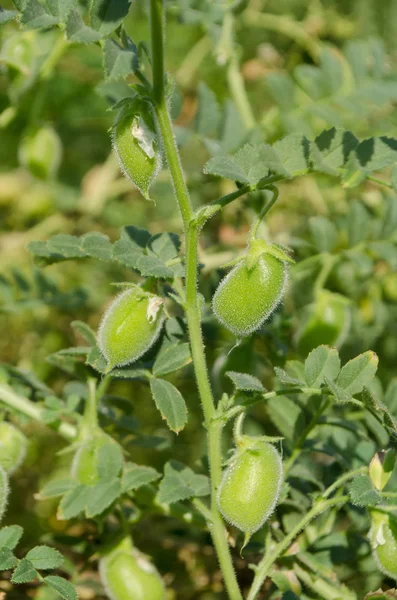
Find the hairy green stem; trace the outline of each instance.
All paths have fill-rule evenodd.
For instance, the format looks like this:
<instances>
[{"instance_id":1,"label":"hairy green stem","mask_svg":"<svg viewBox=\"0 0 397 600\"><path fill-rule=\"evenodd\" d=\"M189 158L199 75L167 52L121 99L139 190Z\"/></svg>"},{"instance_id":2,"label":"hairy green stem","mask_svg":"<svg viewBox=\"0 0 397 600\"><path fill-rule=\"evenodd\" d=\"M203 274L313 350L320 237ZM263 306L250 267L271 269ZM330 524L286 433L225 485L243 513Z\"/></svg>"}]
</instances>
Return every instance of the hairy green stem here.
<instances>
[{"instance_id":1,"label":"hairy green stem","mask_svg":"<svg viewBox=\"0 0 397 600\"><path fill-rule=\"evenodd\" d=\"M263 179L255 187L248 184L243 185L235 191L213 201L199 210L197 214L198 218L202 215L206 220L215 215L226 206L236 199L240 198L242 196L251 192L269 189L273 191L274 187L272 183L282 180L284 178L278 175L274 175Z\"/></svg>"},{"instance_id":2,"label":"hairy green stem","mask_svg":"<svg viewBox=\"0 0 397 600\"><path fill-rule=\"evenodd\" d=\"M151 35L153 70L153 97L159 129L176 196L183 220L185 233L186 257L186 311L194 368L208 434L208 443L211 480L211 520L208 524L218 556L230 600L243 600L237 582L227 541L226 532L216 501L216 493L220 482L222 465L221 442L222 424L214 420L215 407L208 375L201 329L201 311L199 306L197 290L198 242L199 226L193 220L193 212L173 132L164 94L164 59L163 0L150 0L151 16Z\"/></svg>"},{"instance_id":3,"label":"hairy green stem","mask_svg":"<svg viewBox=\"0 0 397 600\"><path fill-rule=\"evenodd\" d=\"M380 178L375 177L373 176L367 175L367 179L372 182L377 183L380 185L382 185L387 187L390 189L394 189L393 185L390 183Z\"/></svg>"},{"instance_id":4,"label":"hairy green stem","mask_svg":"<svg viewBox=\"0 0 397 600\"><path fill-rule=\"evenodd\" d=\"M322 498L314 504L312 508L292 530L288 535L275 546L273 550L266 554L262 560L255 569L256 574L246 600L255 600L273 564L289 547L293 541L298 535L310 522L321 514L326 510L331 507L344 504L349 500L349 496L345 495L328 499Z\"/></svg>"},{"instance_id":5,"label":"hairy green stem","mask_svg":"<svg viewBox=\"0 0 397 600\"><path fill-rule=\"evenodd\" d=\"M0 384L0 401L12 408L34 419L43 423L44 422L43 415L43 409L39 406L32 402L27 398L21 396L15 393L11 387L5 384ZM59 434L68 440L75 440L77 433L76 427L71 424L64 422L60 422L55 428Z\"/></svg>"},{"instance_id":6,"label":"hairy green stem","mask_svg":"<svg viewBox=\"0 0 397 600\"><path fill-rule=\"evenodd\" d=\"M314 591L318 596L324 600L333 600L337 597L342 597L344 591L346 594L346 589L342 589L338 586L327 581L322 577L317 574L313 575L304 569L298 564L294 562L294 572L298 577L306 586ZM346 600L351 598L350 593Z\"/></svg>"},{"instance_id":7,"label":"hairy green stem","mask_svg":"<svg viewBox=\"0 0 397 600\"><path fill-rule=\"evenodd\" d=\"M326 392L320 388L299 387L297 388L288 388L270 391L256 396L252 399L247 400L234 406L224 415L226 419L231 419L247 409L259 403L273 398L279 396L291 394L320 395Z\"/></svg>"},{"instance_id":8,"label":"hairy green stem","mask_svg":"<svg viewBox=\"0 0 397 600\"><path fill-rule=\"evenodd\" d=\"M343 474L330 486L327 489L323 494L323 498L328 498L331 494L348 481L359 475L365 474L369 471L367 466L363 466L356 469Z\"/></svg>"},{"instance_id":9,"label":"hairy green stem","mask_svg":"<svg viewBox=\"0 0 397 600\"><path fill-rule=\"evenodd\" d=\"M346 504L351 498L347 495L330 498L328 497L345 483L356 476L368 472L368 467L364 466L343 474L315 501L311 509L284 539L278 543L270 552L266 553L262 560L255 568L256 573L250 590L246 600L255 600L263 583L267 577L270 570L275 561L286 551L297 536L310 522L329 508L334 506Z\"/></svg>"},{"instance_id":10,"label":"hairy green stem","mask_svg":"<svg viewBox=\"0 0 397 600\"><path fill-rule=\"evenodd\" d=\"M266 189L268 189L273 193L273 197L270 201L265 203L257 218L252 227L250 235L250 241L256 240L257 236L259 227L263 219L277 200L279 195L278 187L272 185L268 185Z\"/></svg>"}]
</instances>

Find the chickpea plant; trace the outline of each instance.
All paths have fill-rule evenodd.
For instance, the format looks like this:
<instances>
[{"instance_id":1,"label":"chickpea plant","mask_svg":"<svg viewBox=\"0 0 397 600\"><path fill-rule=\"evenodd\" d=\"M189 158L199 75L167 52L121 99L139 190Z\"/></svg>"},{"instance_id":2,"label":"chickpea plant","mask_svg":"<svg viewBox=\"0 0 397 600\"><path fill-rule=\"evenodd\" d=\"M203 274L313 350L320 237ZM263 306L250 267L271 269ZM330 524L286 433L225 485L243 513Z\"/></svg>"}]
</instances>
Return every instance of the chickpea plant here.
<instances>
[{"instance_id":1,"label":"chickpea plant","mask_svg":"<svg viewBox=\"0 0 397 600\"><path fill-rule=\"evenodd\" d=\"M16 57L35 35L53 35L53 42L36 73L39 83L51 77L58 60L72 45L91 44L103 51L105 78L114 118L109 140L122 172L147 200L163 203L154 185L163 166L170 177L181 218L181 233L154 233L127 223L116 241L97 231L82 235L58 234L28 246L40 267L68 260L93 259L122 266L127 280L113 282L124 289L117 295L111 290L97 333L81 320L71 323L84 345L59 350L49 360L79 382L78 394L56 392L32 376L7 365L1 370L0 403L5 419L0 424L0 518L6 515L9 488L25 457L28 440L22 430L27 420L44 423L65 440L63 472L42 486L36 502L56 501L57 522L89 521L95 530L96 546L85 541L85 560L94 561L101 582L98 594L113 600L163 600L177 597L160 567L133 544L134 528L145 512L173 518L211 538L224 582L225 597L235 600L316 598L354 600L358 597L355 584L349 587L349 574L336 571L320 540L338 536L340 515L350 518L360 532L366 560L373 563L373 586L397 579L397 514L394 472L397 425L395 387L385 392L375 382L379 359L364 340L341 365L339 352L353 324L352 297L334 283L346 267L355 273L354 252L366 253L362 268L378 256L394 264L397 227L397 139L383 136L360 139L346 129L333 126L312 136L281 130L282 119L268 123L274 144L256 124L239 72L234 31L239 19L251 16L246 0L212 3L204 17L222 34L213 49L227 71L233 103L224 108L239 113L231 146L219 133L222 112L212 91L203 83L198 91L199 115L190 134L179 136L170 116L178 84L166 73L166 1L148 0L146 8L151 31L148 42L134 42L125 29L130 0L92 0L85 8L76 0L14 0L16 10L0 9L0 21L8 26L16 20L14 47L8 38L2 56L11 74L24 72ZM170 459L161 474L153 466L133 463L123 441L121 418L105 423L99 407L117 381L148 386L159 414L175 437L187 425L189 402L168 376L191 364L194 371L207 441L208 456L195 468ZM332 221L313 212L308 222L310 242L294 250L268 238L264 224L271 209L297 178L307 175L359 193L369 180L391 192L374 218L353 202L339 224L349 239L341 241ZM38 544L19 559L14 551L23 533L19 524L0 528L0 569L8 573L12 585L40 583L65 600L74 600L81 585L78 568L65 565L58 549ZM214 293L201 295L200 236L209 221L243 199L252 222L244 251L215 264L222 273ZM308 299L296 307L298 320L291 354L280 349L265 387L256 370L240 371L232 359L255 336L272 345L271 332L265 340L262 331L290 310L293 295ZM20 162L36 179L54 179L62 156L56 125L28 130L20 145ZM227 179L230 193L194 208L178 150L191 134L203 141L209 155L201 184ZM215 382L203 322L208 322L230 340L227 375ZM309 43L307 50L318 59L318 79L325 68L336 69L328 50ZM268 415L269 435L252 432L253 417L260 409ZM182 20L187 18L190 3L170 3L170 11L178 8ZM368 593L368 598L391 599L392 590ZM243 577L235 565L243 559L253 572ZM391 273L387 274L386 293L396 296ZM350 435L345 447L338 445L338 429ZM219 120L210 128L209 115ZM53 288L51 299L61 294ZM287 108L280 100L279 113Z\"/></svg>"}]
</instances>

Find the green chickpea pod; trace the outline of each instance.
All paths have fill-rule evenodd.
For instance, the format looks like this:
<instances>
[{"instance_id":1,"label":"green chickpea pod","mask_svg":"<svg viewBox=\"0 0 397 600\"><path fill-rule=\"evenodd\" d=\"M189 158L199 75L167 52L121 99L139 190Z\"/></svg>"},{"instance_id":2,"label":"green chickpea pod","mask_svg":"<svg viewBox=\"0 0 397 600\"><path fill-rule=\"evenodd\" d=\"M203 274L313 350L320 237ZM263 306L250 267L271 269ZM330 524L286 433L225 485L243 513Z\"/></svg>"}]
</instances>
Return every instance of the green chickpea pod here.
<instances>
[{"instance_id":1,"label":"green chickpea pod","mask_svg":"<svg viewBox=\"0 0 397 600\"><path fill-rule=\"evenodd\" d=\"M136 361L154 344L160 334L164 319L162 299L154 295L146 293L139 289L134 287L123 292L111 303L104 315L98 333L98 344L101 351L108 363L108 371L117 366L123 366Z\"/></svg>"},{"instance_id":2,"label":"green chickpea pod","mask_svg":"<svg viewBox=\"0 0 397 600\"><path fill-rule=\"evenodd\" d=\"M244 415L236 421L236 440L237 448L228 466L224 472L218 492L218 506L225 520L238 528L245 533L244 547L248 542L253 533L260 529L275 509L278 501L283 481L283 469L281 456L272 443L268 443L267 438L246 436L239 433Z\"/></svg>"},{"instance_id":3,"label":"green chickpea pod","mask_svg":"<svg viewBox=\"0 0 397 600\"><path fill-rule=\"evenodd\" d=\"M239 338L247 336L260 328L276 309L282 300L288 279L288 268L287 263L291 260L278 246L272 246L261 240L253 240L246 254L220 283L213 297L212 305L214 313L220 322Z\"/></svg>"},{"instance_id":4,"label":"green chickpea pod","mask_svg":"<svg viewBox=\"0 0 397 600\"><path fill-rule=\"evenodd\" d=\"M101 558L99 566L100 576L108 596L112 600L164 600L165 596L165 590L163 582L159 574L155 568L137 549L133 547L131 539L127 536L111 551Z\"/></svg>"},{"instance_id":5,"label":"green chickpea pod","mask_svg":"<svg viewBox=\"0 0 397 600\"><path fill-rule=\"evenodd\" d=\"M71 467L71 476L81 484L90 485L94 485L99 481L98 464L98 453L101 448L107 444L114 443L112 439L107 435L99 430L94 432L92 436L85 439L81 446L79 447L74 456Z\"/></svg>"},{"instance_id":6,"label":"green chickpea pod","mask_svg":"<svg viewBox=\"0 0 397 600\"><path fill-rule=\"evenodd\" d=\"M113 147L121 169L124 174L141 192L145 198L149 200L149 190L162 166L161 153L159 152L157 136L153 124L148 122L150 115L142 113L139 107L127 105L119 113L113 126L112 139Z\"/></svg>"}]
</instances>

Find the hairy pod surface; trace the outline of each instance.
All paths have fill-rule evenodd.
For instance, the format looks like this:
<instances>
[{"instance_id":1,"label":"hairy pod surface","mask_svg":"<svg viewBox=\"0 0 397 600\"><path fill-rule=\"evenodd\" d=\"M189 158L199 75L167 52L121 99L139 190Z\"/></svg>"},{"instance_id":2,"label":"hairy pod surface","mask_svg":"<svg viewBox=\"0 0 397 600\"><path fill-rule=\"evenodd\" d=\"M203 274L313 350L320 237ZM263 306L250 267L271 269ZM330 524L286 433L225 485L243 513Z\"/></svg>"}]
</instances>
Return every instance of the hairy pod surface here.
<instances>
[{"instance_id":1,"label":"hairy pod surface","mask_svg":"<svg viewBox=\"0 0 397 600\"><path fill-rule=\"evenodd\" d=\"M397 517L392 514L388 514L373 510L375 511L371 511L372 523L372 527L370 533L370 539L374 558L380 570L386 575L397 581Z\"/></svg>"},{"instance_id":2,"label":"hairy pod surface","mask_svg":"<svg viewBox=\"0 0 397 600\"><path fill-rule=\"evenodd\" d=\"M157 137L154 128L142 114L132 111L131 107L126 106L116 118L113 128L112 140L113 146L121 169L125 175L141 192L146 199L149 199L149 189L156 177L162 165L161 154L159 150Z\"/></svg>"},{"instance_id":3,"label":"hairy pod surface","mask_svg":"<svg viewBox=\"0 0 397 600\"><path fill-rule=\"evenodd\" d=\"M107 444L114 442L110 437L103 433L99 432L88 439L80 446L74 456L71 467L71 476L79 482L79 483L87 485L93 485L97 483L99 478L98 463L98 454L100 449Z\"/></svg>"},{"instance_id":4,"label":"hairy pod surface","mask_svg":"<svg viewBox=\"0 0 397 600\"><path fill-rule=\"evenodd\" d=\"M27 445L27 440L23 433L13 425L7 422L0 422L0 465L8 474L12 474L22 463L26 455Z\"/></svg>"},{"instance_id":5,"label":"hairy pod surface","mask_svg":"<svg viewBox=\"0 0 397 600\"><path fill-rule=\"evenodd\" d=\"M132 288L120 294L110 305L103 317L98 333L98 341L99 347L107 361L109 370L116 366L122 366L134 362L144 354L156 341L160 333L163 324L164 318L161 298L149 294L145 294L136 288Z\"/></svg>"},{"instance_id":6,"label":"hairy pod surface","mask_svg":"<svg viewBox=\"0 0 397 600\"><path fill-rule=\"evenodd\" d=\"M323 290L317 296L315 304L311 308L311 313L298 334L298 349L303 354L307 354L317 346L323 344L335 347L340 347L344 340L349 330L351 317L349 308L346 299L342 296L338 294Z\"/></svg>"},{"instance_id":7,"label":"hairy pod surface","mask_svg":"<svg viewBox=\"0 0 397 600\"><path fill-rule=\"evenodd\" d=\"M252 445L242 449L237 449L229 467L224 472L218 494L218 502L219 508L226 521L235 526L245 533L251 535L260 528L272 513L277 503L283 481L283 470L281 456L273 445L264 441L255 441Z\"/></svg>"},{"instance_id":8,"label":"hairy pod surface","mask_svg":"<svg viewBox=\"0 0 397 600\"><path fill-rule=\"evenodd\" d=\"M260 256L251 269L245 260L241 261L220 283L214 295L212 304L214 313L221 323L239 338L247 336L258 329L270 316L281 302L288 278L288 267L286 263L266 252Z\"/></svg>"},{"instance_id":9,"label":"hairy pod surface","mask_svg":"<svg viewBox=\"0 0 397 600\"><path fill-rule=\"evenodd\" d=\"M133 547L130 538L125 538L112 552L101 558L99 568L101 580L110 599L113 600L164 600L165 596L165 590L163 582L159 574L153 565L138 551Z\"/></svg>"},{"instance_id":10,"label":"hairy pod surface","mask_svg":"<svg viewBox=\"0 0 397 600\"><path fill-rule=\"evenodd\" d=\"M9 492L8 478L7 474L4 469L0 465L0 522L4 514L6 509Z\"/></svg>"}]
</instances>

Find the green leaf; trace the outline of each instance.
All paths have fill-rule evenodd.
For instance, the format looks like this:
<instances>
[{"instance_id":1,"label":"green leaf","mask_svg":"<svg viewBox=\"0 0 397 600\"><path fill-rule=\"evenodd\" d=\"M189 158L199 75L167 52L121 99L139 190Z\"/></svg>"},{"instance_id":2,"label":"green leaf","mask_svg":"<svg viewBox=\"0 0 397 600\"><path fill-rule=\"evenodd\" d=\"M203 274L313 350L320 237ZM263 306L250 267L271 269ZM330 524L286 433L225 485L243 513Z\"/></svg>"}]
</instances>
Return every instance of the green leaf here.
<instances>
[{"instance_id":1,"label":"green leaf","mask_svg":"<svg viewBox=\"0 0 397 600\"><path fill-rule=\"evenodd\" d=\"M107 369L107 362L97 346L94 346L90 351L87 356L86 364L93 367L96 370L101 373L105 373Z\"/></svg>"},{"instance_id":2,"label":"green leaf","mask_svg":"<svg viewBox=\"0 0 397 600\"><path fill-rule=\"evenodd\" d=\"M81 335L87 343L91 346L96 346L96 335L89 325L81 321L75 320L77 321L72 321L71 325L74 330Z\"/></svg>"},{"instance_id":3,"label":"green leaf","mask_svg":"<svg viewBox=\"0 0 397 600\"><path fill-rule=\"evenodd\" d=\"M44 498L53 498L62 496L69 491L75 487L75 481L66 477L65 479L61 479L50 482L46 485L44 487L40 492L40 496Z\"/></svg>"},{"instance_id":4,"label":"green leaf","mask_svg":"<svg viewBox=\"0 0 397 600\"><path fill-rule=\"evenodd\" d=\"M58 518L64 520L68 520L77 516L84 511L90 490L87 485L79 484L67 492L63 497L58 510Z\"/></svg>"},{"instance_id":5,"label":"green leaf","mask_svg":"<svg viewBox=\"0 0 397 600\"><path fill-rule=\"evenodd\" d=\"M15 567L18 563L18 559L13 554L11 549L7 547L1 547L0 550L0 570L3 571L11 569Z\"/></svg>"},{"instance_id":6,"label":"green leaf","mask_svg":"<svg viewBox=\"0 0 397 600\"><path fill-rule=\"evenodd\" d=\"M159 502L169 504L193 497L209 495L210 491L209 480L207 476L197 474L188 467L178 461L172 460L165 465L164 476L160 484L158 498Z\"/></svg>"},{"instance_id":7,"label":"green leaf","mask_svg":"<svg viewBox=\"0 0 397 600\"><path fill-rule=\"evenodd\" d=\"M80 243L83 251L87 255L98 259L107 261L112 259L113 252L112 245L109 239L106 235L96 232L84 234L80 239Z\"/></svg>"},{"instance_id":8,"label":"green leaf","mask_svg":"<svg viewBox=\"0 0 397 600\"><path fill-rule=\"evenodd\" d=\"M397 140L386 136L382 136L377 138L372 138L366 139L359 143L355 151L359 163L361 167L366 173L370 173L374 171L379 170L392 165L397 162Z\"/></svg>"},{"instance_id":9,"label":"green leaf","mask_svg":"<svg viewBox=\"0 0 397 600\"><path fill-rule=\"evenodd\" d=\"M67 234L58 234L53 236L48 240L47 244L49 251L55 254L61 255L65 259L78 258L85 257L86 254L81 247L81 243L79 238L75 236Z\"/></svg>"},{"instance_id":10,"label":"green leaf","mask_svg":"<svg viewBox=\"0 0 397 600\"><path fill-rule=\"evenodd\" d=\"M156 480L161 476L154 468L135 464L133 463L127 463L123 472L122 479L122 491L127 492L135 490Z\"/></svg>"},{"instance_id":11,"label":"green leaf","mask_svg":"<svg viewBox=\"0 0 397 600\"><path fill-rule=\"evenodd\" d=\"M143 256L146 245L150 238L150 234L145 230L137 228L133 226L130 226L123 228L120 239L113 244L113 255L119 262L128 267L137 268L138 261Z\"/></svg>"},{"instance_id":12,"label":"green leaf","mask_svg":"<svg viewBox=\"0 0 397 600\"><path fill-rule=\"evenodd\" d=\"M138 260L136 266L137 270L145 277L168 278L173 278L173 271L163 263L160 259L155 256L149 255L142 255Z\"/></svg>"},{"instance_id":13,"label":"green leaf","mask_svg":"<svg viewBox=\"0 0 397 600\"><path fill-rule=\"evenodd\" d=\"M74 42L78 42L86 44L98 41L103 37L100 33L92 29L85 24L78 10L73 9L69 12L66 24L66 31L67 37L70 41Z\"/></svg>"},{"instance_id":14,"label":"green leaf","mask_svg":"<svg viewBox=\"0 0 397 600\"><path fill-rule=\"evenodd\" d=\"M274 370L277 377L283 384L291 386L296 386L300 387L304 386L304 382L299 379L292 376L285 370L275 366Z\"/></svg>"},{"instance_id":15,"label":"green leaf","mask_svg":"<svg viewBox=\"0 0 397 600\"><path fill-rule=\"evenodd\" d=\"M27 553L26 557L31 563L35 569L42 570L46 570L55 569L61 566L64 561L62 554L57 550L53 548L48 546L42 545L34 548Z\"/></svg>"},{"instance_id":16,"label":"green leaf","mask_svg":"<svg viewBox=\"0 0 397 600\"><path fill-rule=\"evenodd\" d=\"M63 578L56 576L51 575L46 577L43 579L44 583L54 590L65 600L78 600L77 592L75 590L72 584Z\"/></svg>"},{"instance_id":17,"label":"green leaf","mask_svg":"<svg viewBox=\"0 0 397 600\"><path fill-rule=\"evenodd\" d=\"M101 34L101 37L105 37L114 31L122 22L127 15L130 7L131 0L92 0L90 7L90 11L89 15L90 19L90 27Z\"/></svg>"},{"instance_id":18,"label":"green leaf","mask_svg":"<svg viewBox=\"0 0 397 600\"><path fill-rule=\"evenodd\" d=\"M183 429L187 421L187 410L185 402L180 392L170 383L162 379L153 379L150 380L150 387L156 405L162 416L167 422L167 424L171 430L177 433Z\"/></svg>"},{"instance_id":19,"label":"green leaf","mask_svg":"<svg viewBox=\"0 0 397 600\"><path fill-rule=\"evenodd\" d=\"M305 377L308 385L312 387L318 387L325 382L325 377L335 380L339 373L340 369L340 360L338 352L336 349L322 345L313 350L308 356L305 363Z\"/></svg>"},{"instance_id":20,"label":"green leaf","mask_svg":"<svg viewBox=\"0 0 397 600\"><path fill-rule=\"evenodd\" d=\"M152 236L148 241L146 247L147 251L162 260L164 263L177 257L181 246L180 238L176 233L163 232Z\"/></svg>"},{"instance_id":21,"label":"green leaf","mask_svg":"<svg viewBox=\"0 0 397 600\"><path fill-rule=\"evenodd\" d=\"M18 525L13 525L11 526L7 526L0 529L0 548L7 548L13 550L17 545L19 541L23 534L23 528Z\"/></svg>"},{"instance_id":22,"label":"green leaf","mask_svg":"<svg viewBox=\"0 0 397 600\"><path fill-rule=\"evenodd\" d=\"M364 353L346 363L341 370L337 380L338 386L350 394L354 394L359 392L371 382L376 373L379 361L377 356L373 351L368 351Z\"/></svg>"},{"instance_id":23,"label":"green leaf","mask_svg":"<svg viewBox=\"0 0 397 600\"><path fill-rule=\"evenodd\" d=\"M13 0L13 3L18 10L22 12L25 8L27 3L27 0Z\"/></svg>"},{"instance_id":24,"label":"green leaf","mask_svg":"<svg viewBox=\"0 0 397 600\"><path fill-rule=\"evenodd\" d=\"M268 162L274 162L277 157L270 146L263 144L246 144L231 157L214 157L207 162L203 169L204 173L215 175L252 185L256 184L262 179L269 175L269 171Z\"/></svg>"},{"instance_id":25,"label":"green leaf","mask_svg":"<svg viewBox=\"0 0 397 600\"><path fill-rule=\"evenodd\" d=\"M107 481L102 481L93 486L90 486L87 497L86 510L86 514L87 518L91 518L102 513L105 510L122 494L120 479L114 477Z\"/></svg>"},{"instance_id":26,"label":"green leaf","mask_svg":"<svg viewBox=\"0 0 397 600\"><path fill-rule=\"evenodd\" d=\"M18 16L18 12L13 10L7 10L1 7L0 8L0 25L5 24L13 20Z\"/></svg>"},{"instance_id":27,"label":"green leaf","mask_svg":"<svg viewBox=\"0 0 397 600\"><path fill-rule=\"evenodd\" d=\"M139 58L137 46L130 41L128 48L123 48L112 39L107 39L104 48L104 66L105 76L107 80L115 80L122 79L137 71L139 67Z\"/></svg>"},{"instance_id":28,"label":"green leaf","mask_svg":"<svg viewBox=\"0 0 397 600\"><path fill-rule=\"evenodd\" d=\"M22 14L21 21L22 24L31 29L35 29L46 28L58 24L58 19L47 10L45 6L41 5L37 0L28 0Z\"/></svg>"},{"instance_id":29,"label":"green leaf","mask_svg":"<svg viewBox=\"0 0 397 600\"><path fill-rule=\"evenodd\" d=\"M393 138L383 136L378 138L372 138L366 139L360 142L355 150L354 155L350 156L347 166L346 173L343 178L345 183L345 187L352 187L359 184L365 177L373 172L389 166L393 166L397 161L397 140Z\"/></svg>"},{"instance_id":30,"label":"green leaf","mask_svg":"<svg viewBox=\"0 0 397 600\"><path fill-rule=\"evenodd\" d=\"M397 432L397 420L388 408L388 406L376 397L368 388L364 387L364 388L360 395L361 399L367 407L375 411L380 413L383 417L384 425L389 428Z\"/></svg>"},{"instance_id":31,"label":"green leaf","mask_svg":"<svg viewBox=\"0 0 397 600\"><path fill-rule=\"evenodd\" d=\"M310 144L306 137L299 134L290 134L275 143L272 148L276 152L280 166L274 165L271 170L278 174L287 174L287 177L292 178L304 174L309 169L310 148Z\"/></svg>"},{"instance_id":32,"label":"green leaf","mask_svg":"<svg viewBox=\"0 0 397 600\"><path fill-rule=\"evenodd\" d=\"M33 565L30 561L25 558L20 561L18 565L14 571L10 582L18 584L25 583L35 580L39 576Z\"/></svg>"},{"instance_id":33,"label":"green leaf","mask_svg":"<svg viewBox=\"0 0 397 600\"><path fill-rule=\"evenodd\" d=\"M58 18L59 21L65 22L69 13L72 8L76 8L77 4L77 0L46 0L46 5L48 9L54 16Z\"/></svg>"},{"instance_id":34,"label":"green leaf","mask_svg":"<svg viewBox=\"0 0 397 600\"><path fill-rule=\"evenodd\" d=\"M357 506L364 507L370 505L376 505L380 503L382 499L380 495L373 485L370 478L366 475L361 476L357 477L351 483L349 492L350 494L351 502Z\"/></svg>"},{"instance_id":35,"label":"green leaf","mask_svg":"<svg viewBox=\"0 0 397 600\"><path fill-rule=\"evenodd\" d=\"M192 361L190 350L190 345L186 342L181 344L173 344L167 347L159 353L153 367L153 373L156 377L160 375L164 375L184 367Z\"/></svg>"},{"instance_id":36,"label":"green leaf","mask_svg":"<svg viewBox=\"0 0 397 600\"><path fill-rule=\"evenodd\" d=\"M289 440L293 440L296 436L298 431L302 430L305 423L302 411L293 400L284 396L278 396L267 401L267 411L271 420L277 428L283 437Z\"/></svg>"},{"instance_id":37,"label":"green leaf","mask_svg":"<svg viewBox=\"0 0 397 600\"><path fill-rule=\"evenodd\" d=\"M359 143L356 137L350 132L340 128L334 127L323 132L315 138L314 142L312 142L310 150L313 167L317 171L327 173L333 175L339 175L339 170L347 161L350 155L355 149Z\"/></svg>"},{"instance_id":38,"label":"green leaf","mask_svg":"<svg viewBox=\"0 0 397 600\"><path fill-rule=\"evenodd\" d=\"M230 378L234 385L237 390L247 391L251 391L264 392L265 388L264 387L258 378L249 374L232 371L229 371L224 374Z\"/></svg>"},{"instance_id":39,"label":"green leaf","mask_svg":"<svg viewBox=\"0 0 397 600\"><path fill-rule=\"evenodd\" d=\"M123 463L123 457L122 450L119 444L115 443L109 443L102 446L98 451L98 472L101 479L109 479L118 475L122 469Z\"/></svg>"},{"instance_id":40,"label":"green leaf","mask_svg":"<svg viewBox=\"0 0 397 600\"><path fill-rule=\"evenodd\" d=\"M334 398L338 403L345 403L353 401L352 394L342 388L334 381L328 377L324 375L324 383L326 384Z\"/></svg>"},{"instance_id":41,"label":"green leaf","mask_svg":"<svg viewBox=\"0 0 397 600\"><path fill-rule=\"evenodd\" d=\"M36 263L42 266L65 260L63 256L60 254L50 251L45 241L33 241L28 243L27 248L34 258Z\"/></svg>"}]
</instances>

